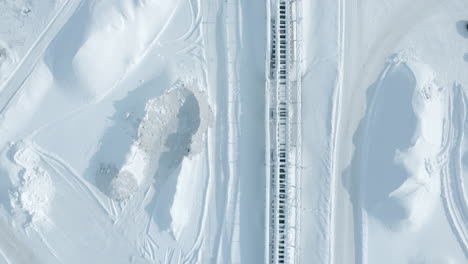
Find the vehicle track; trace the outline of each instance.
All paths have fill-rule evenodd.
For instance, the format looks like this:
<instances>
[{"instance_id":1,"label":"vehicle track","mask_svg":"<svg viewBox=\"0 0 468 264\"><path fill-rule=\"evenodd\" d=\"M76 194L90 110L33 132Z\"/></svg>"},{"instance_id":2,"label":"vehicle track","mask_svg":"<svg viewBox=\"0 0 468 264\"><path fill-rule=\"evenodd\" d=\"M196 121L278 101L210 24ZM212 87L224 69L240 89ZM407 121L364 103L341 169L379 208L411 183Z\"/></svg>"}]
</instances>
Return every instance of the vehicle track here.
<instances>
[{"instance_id":1,"label":"vehicle track","mask_svg":"<svg viewBox=\"0 0 468 264\"><path fill-rule=\"evenodd\" d=\"M449 120L448 143L448 150L440 156L447 158L446 163L442 170L442 196L445 209L447 213L447 217L453 230L466 257L468 257L468 227L466 223L468 223L468 203L466 199L466 193L464 189L463 177L461 167L461 148L464 138L464 132L463 130L466 119L466 97L460 86L456 85L453 94L450 99Z\"/></svg>"},{"instance_id":2,"label":"vehicle track","mask_svg":"<svg viewBox=\"0 0 468 264\"><path fill-rule=\"evenodd\" d=\"M233 261L231 252L235 221L237 216L236 209L239 181L236 155L238 151L238 147L236 142L238 138L238 100L237 96L239 88L238 75L239 56L241 37L241 30L239 26L241 8L239 0L232 0L228 1L219 1L219 9L217 15L217 30L219 34L217 38L217 50L218 54L222 54L218 60L218 67L223 70L217 76L219 85L217 94L218 100L218 107L220 107L220 116L218 130L221 135L220 140L224 146L219 146L218 153L218 163L223 165L219 166L220 172L223 176L220 182L215 185L219 186L223 186L217 193L218 198L222 206L218 208L218 213L219 223L214 251L214 257L217 263L225 263Z\"/></svg>"}]
</instances>

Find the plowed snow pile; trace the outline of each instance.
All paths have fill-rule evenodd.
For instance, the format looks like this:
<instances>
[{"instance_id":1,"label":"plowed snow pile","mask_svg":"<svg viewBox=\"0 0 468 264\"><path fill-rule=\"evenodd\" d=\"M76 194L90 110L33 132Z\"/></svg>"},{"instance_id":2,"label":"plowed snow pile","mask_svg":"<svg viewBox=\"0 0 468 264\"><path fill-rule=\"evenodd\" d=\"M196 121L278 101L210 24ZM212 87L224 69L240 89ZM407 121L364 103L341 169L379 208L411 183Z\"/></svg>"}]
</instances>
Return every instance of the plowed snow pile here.
<instances>
[{"instance_id":1,"label":"plowed snow pile","mask_svg":"<svg viewBox=\"0 0 468 264\"><path fill-rule=\"evenodd\" d=\"M16 216L23 221L24 226L32 225L32 227L46 227L51 224L49 218L50 211L55 192L55 188L51 179L47 171L41 167L40 157L30 148L24 143L21 142L14 145L10 151L13 161L20 166L18 186L10 192L12 206L18 215Z\"/></svg>"},{"instance_id":2,"label":"plowed snow pile","mask_svg":"<svg viewBox=\"0 0 468 264\"><path fill-rule=\"evenodd\" d=\"M203 137L209 125L212 121L212 113L204 94L196 90L187 83L180 82L164 93L161 97L148 101L145 107L145 114L138 128L138 137L131 147L126 156L124 164L117 174L109 181L108 192L111 197L119 200L128 198L136 191L154 180L157 187L165 182L174 168L179 165L184 157L192 157L201 152L204 141Z\"/></svg>"},{"instance_id":3,"label":"plowed snow pile","mask_svg":"<svg viewBox=\"0 0 468 264\"><path fill-rule=\"evenodd\" d=\"M369 111L370 115L368 121L366 136L368 146L367 162L365 162L367 178L363 184L369 187L365 188L367 207L370 213L392 229L406 229L417 230L428 220L440 191L440 172L439 155L443 148L443 125L448 109L444 109L447 99L443 90L437 85L434 74L427 66L414 60L407 61L396 58L388 66L376 84Z\"/></svg>"},{"instance_id":4,"label":"plowed snow pile","mask_svg":"<svg viewBox=\"0 0 468 264\"><path fill-rule=\"evenodd\" d=\"M392 56L378 79L369 89L367 94L368 108L359 128L358 146L354 164L360 168L355 172L363 174L361 183L362 192L362 228L358 233L362 238L362 255L364 259L375 260L388 252L382 245L388 245L405 254L391 256L392 262L401 263L417 256L412 251L425 252L424 254L433 254L431 247L423 243L415 245L413 241L419 241L430 230L436 230L441 239L441 230L446 230L442 233L449 236L451 220L442 225L439 220L444 218L444 205L445 199L442 193L443 180L449 164L448 156L450 152L453 131L451 98L454 92L449 88L442 87L437 76L429 66L413 56L411 52L405 51ZM444 247L444 256L456 255L460 253L456 247ZM446 244L456 245L454 238L446 240Z\"/></svg>"}]
</instances>

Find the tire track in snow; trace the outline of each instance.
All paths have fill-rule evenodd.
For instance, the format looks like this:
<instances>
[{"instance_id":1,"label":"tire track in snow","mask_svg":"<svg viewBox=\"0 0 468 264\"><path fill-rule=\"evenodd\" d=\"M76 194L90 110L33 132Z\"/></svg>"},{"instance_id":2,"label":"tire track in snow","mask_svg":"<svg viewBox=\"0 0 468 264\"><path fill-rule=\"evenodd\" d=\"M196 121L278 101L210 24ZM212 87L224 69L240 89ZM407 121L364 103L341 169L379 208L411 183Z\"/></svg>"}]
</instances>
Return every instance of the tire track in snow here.
<instances>
[{"instance_id":1,"label":"tire track in snow","mask_svg":"<svg viewBox=\"0 0 468 264\"><path fill-rule=\"evenodd\" d=\"M173 42L182 41L188 41L192 35L196 32L198 32L199 26L202 20L202 16L200 10L200 4L199 0L187 0L189 4L192 18L191 20L191 24L188 30L183 34L179 37L172 41L175 41Z\"/></svg>"},{"instance_id":2,"label":"tire track in snow","mask_svg":"<svg viewBox=\"0 0 468 264\"><path fill-rule=\"evenodd\" d=\"M76 188L77 185L80 190L79 192L77 189L77 193L88 193L92 200L94 200L103 213L111 217L115 217L112 213L111 209L109 209L99 197L98 195L87 182L80 177L79 174L66 163L58 157L57 158L54 154L48 153L35 144L31 144L31 149L37 154L41 157L45 164L49 166L60 175L61 175L59 167L64 170L64 171L73 176L71 179L68 177L62 177L72 188Z\"/></svg>"},{"instance_id":3,"label":"tire track in snow","mask_svg":"<svg viewBox=\"0 0 468 264\"><path fill-rule=\"evenodd\" d=\"M208 76L208 71L204 71L206 83L213 79L210 91L210 95L215 101L216 120L214 129L209 131L207 147L209 149L207 166L209 173L207 192L205 196L204 209L205 215L201 224L204 233L203 237L198 237L196 242L189 254L184 257L184 263L195 263L206 258L201 250L196 250L204 244L210 260L214 263L230 263L230 251L228 247L232 239L232 230L226 230L232 227L232 223L226 223L227 219L233 218L237 193L237 183L235 169L235 136L237 129L232 127L237 125L235 91L237 83L231 80L237 78L236 68L238 64L236 55L240 47L230 48L230 44L236 45L239 33L236 29L235 23L229 23L229 14L240 12L233 9L232 4L238 1L205 0L202 5L203 19L202 23L207 31L205 35L204 50L201 60L205 66L209 60L216 66L209 70L217 74L212 77ZM236 38L231 42L230 37ZM208 207L212 208L209 212Z\"/></svg>"},{"instance_id":4,"label":"tire track in snow","mask_svg":"<svg viewBox=\"0 0 468 264\"><path fill-rule=\"evenodd\" d=\"M202 13L200 8L201 6L200 0L187 0L189 4L192 17L190 27L179 37L173 40L167 41L171 43L182 42L187 45L181 49L174 52L177 56L185 53L190 55L200 62L204 64L206 63L204 56L200 55L195 52L199 51L202 47L202 43L203 37L199 30L203 19ZM193 38L196 33L195 40Z\"/></svg>"},{"instance_id":5,"label":"tire track in snow","mask_svg":"<svg viewBox=\"0 0 468 264\"><path fill-rule=\"evenodd\" d=\"M466 105L467 99L460 85L455 85L454 90L454 95L450 96L450 108L449 110L450 120L448 136L448 151L445 156L448 160L446 165L442 170L442 195L443 201L447 214L447 218L455 234L466 257L468 258L468 205L464 188L463 177L461 167L461 148L464 138L464 124L466 120Z\"/></svg>"},{"instance_id":6,"label":"tire track in snow","mask_svg":"<svg viewBox=\"0 0 468 264\"><path fill-rule=\"evenodd\" d=\"M230 262L230 249L227 252L223 251L232 236L232 230L225 230L231 225L226 225L226 220L228 216L234 216L235 204L236 199L233 196L237 189L235 157L236 149L235 140L237 137L237 125L235 103L235 96L238 82L237 81L238 76L236 71L239 46L237 45L240 33L234 23L230 24L228 18L230 18L229 14L236 14L233 19L237 23L239 20L239 2L219 0L216 22L216 30L217 34L216 45L216 49L218 57L217 65L219 70L217 77L217 114L217 123L216 127L218 135L221 133L216 149L217 162L215 164L215 170L218 177L222 175L221 181L215 184L218 187L216 200L220 202L217 208L217 218L219 224L217 228L212 259L217 263L225 263ZM229 47L230 43L236 45L233 49ZM231 40L230 35L238 39ZM228 256L222 256L225 252Z\"/></svg>"},{"instance_id":7,"label":"tire track in snow","mask_svg":"<svg viewBox=\"0 0 468 264\"><path fill-rule=\"evenodd\" d=\"M202 208L201 217L197 224L198 228L195 241L189 251L180 256L179 262L184 263L199 263L207 258L203 256L207 251L211 257L214 245L210 244L216 234L212 234L211 231L216 228L217 222L217 212L216 208L218 199L217 194L219 193L217 181L217 177L221 177L222 173L219 168L221 163L218 159L219 154L218 149L223 146L219 130L220 124L219 118L220 114L218 104L211 104L215 113L215 127L208 129L207 134L205 158L206 175L204 184L205 188L202 200ZM202 67L203 86L207 88L209 98L214 98L218 101L216 83L210 85L210 79L207 61L220 60L222 56L211 57L210 49L205 48L212 44L217 44L215 40L216 34L215 22L210 20L211 16L215 16L217 11L217 6L208 0L197 0L198 13L201 18L199 29L202 33L199 34L200 42L199 46L189 47L190 51L200 47L200 60ZM222 71L218 68L216 68L218 74ZM212 214L216 215L214 221L213 220Z\"/></svg>"}]
</instances>

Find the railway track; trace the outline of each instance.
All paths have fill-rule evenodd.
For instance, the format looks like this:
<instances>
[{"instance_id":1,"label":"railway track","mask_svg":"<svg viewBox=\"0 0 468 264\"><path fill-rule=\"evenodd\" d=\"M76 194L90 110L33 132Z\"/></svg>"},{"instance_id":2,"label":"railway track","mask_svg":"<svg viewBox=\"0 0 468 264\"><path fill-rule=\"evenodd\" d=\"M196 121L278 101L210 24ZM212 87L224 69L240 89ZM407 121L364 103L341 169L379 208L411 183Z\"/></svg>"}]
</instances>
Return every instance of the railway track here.
<instances>
[{"instance_id":1,"label":"railway track","mask_svg":"<svg viewBox=\"0 0 468 264\"><path fill-rule=\"evenodd\" d=\"M269 148L267 160L267 182L268 186L267 195L267 225L266 239L267 243L265 257L267 263L297 263L299 247L300 209L300 186L301 158L300 109L300 29L298 17L301 2L296 0L278 0L270 3L268 15L270 48L267 57L268 76L267 81L267 111L268 115L267 138Z\"/></svg>"}]
</instances>

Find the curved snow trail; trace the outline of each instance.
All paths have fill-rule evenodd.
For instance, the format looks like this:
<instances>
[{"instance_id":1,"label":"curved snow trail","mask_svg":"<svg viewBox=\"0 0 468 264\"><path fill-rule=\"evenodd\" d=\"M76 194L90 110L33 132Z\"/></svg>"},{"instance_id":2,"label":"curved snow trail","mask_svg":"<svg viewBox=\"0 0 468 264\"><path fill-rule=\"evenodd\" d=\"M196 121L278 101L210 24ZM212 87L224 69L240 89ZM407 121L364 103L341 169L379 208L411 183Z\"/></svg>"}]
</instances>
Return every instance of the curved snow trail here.
<instances>
[{"instance_id":1,"label":"curved snow trail","mask_svg":"<svg viewBox=\"0 0 468 264\"><path fill-rule=\"evenodd\" d=\"M70 18L71 18L86 0L68 0L52 19L38 38L24 56L13 71L10 74L0 88L0 119L2 118L3 112L7 109L8 105L15 96L21 89L22 85L31 73L51 42Z\"/></svg>"},{"instance_id":2,"label":"curved snow trail","mask_svg":"<svg viewBox=\"0 0 468 264\"><path fill-rule=\"evenodd\" d=\"M186 53L190 55L200 62L205 63L204 59L202 55L195 53L202 47L202 43L203 37L199 30L203 19L202 15L201 6L201 0L187 0L189 4L192 18L190 26L188 28L181 36L174 39L162 41L162 45L171 45L168 43L174 43L181 42L187 45L174 52L174 54L178 55Z\"/></svg>"},{"instance_id":3,"label":"curved snow trail","mask_svg":"<svg viewBox=\"0 0 468 264\"><path fill-rule=\"evenodd\" d=\"M78 186L82 191L77 193L88 193L103 212L104 213L110 216L113 216L111 209L107 207L97 194L88 183L79 176L79 174L64 161L53 153L49 153L38 146L38 145L31 143L31 150L35 152L39 157L41 157L45 164L51 167L57 174L62 176L67 183L72 187ZM65 177L60 173L59 173L61 169L69 174L74 177Z\"/></svg>"},{"instance_id":4,"label":"curved snow trail","mask_svg":"<svg viewBox=\"0 0 468 264\"><path fill-rule=\"evenodd\" d=\"M188 41L193 34L198 31L200 23L201 23L202 19L202 17L200 9L200 0L186 0L189 2L191 14L192 15L191 24L189 28L179 37L172 41L175 41L173 42L180 41Z\"/></svg>"},{"instance_id":5,"label":"curved snow trail","mask_svg":"<svg viewBox=\"0 0 468 264\"><path fill-rule=\"evenodd\" d=\"M468 203L466 199L466 193L464 189L463 177L461 167L461 148L464 138L464 124L466 120L466 98L460 86L456 84L454 94L450 100L450 118L451 122L448 134L449 152L445 154L448 159L447 164L442 171L442 195L444 206L447 212L447 217L464 253L467 258L468 256Z\"/></svg>"}]
</instances>

